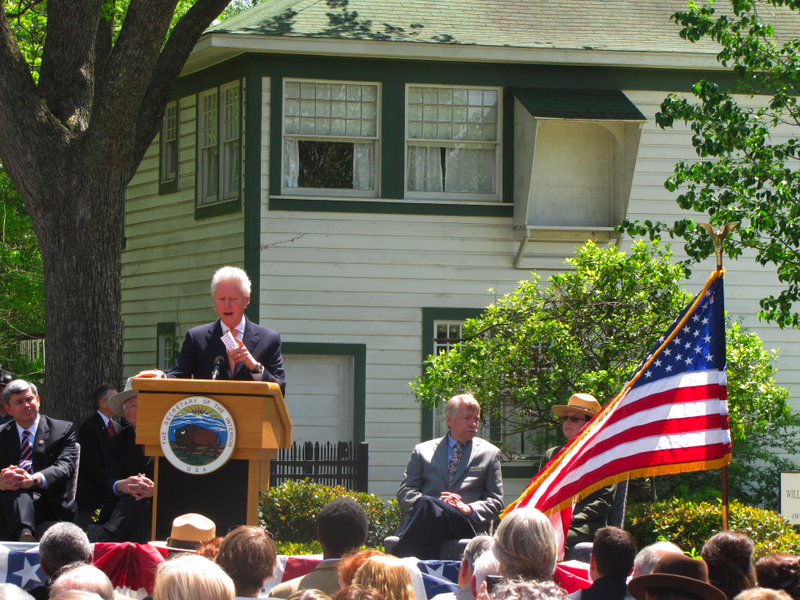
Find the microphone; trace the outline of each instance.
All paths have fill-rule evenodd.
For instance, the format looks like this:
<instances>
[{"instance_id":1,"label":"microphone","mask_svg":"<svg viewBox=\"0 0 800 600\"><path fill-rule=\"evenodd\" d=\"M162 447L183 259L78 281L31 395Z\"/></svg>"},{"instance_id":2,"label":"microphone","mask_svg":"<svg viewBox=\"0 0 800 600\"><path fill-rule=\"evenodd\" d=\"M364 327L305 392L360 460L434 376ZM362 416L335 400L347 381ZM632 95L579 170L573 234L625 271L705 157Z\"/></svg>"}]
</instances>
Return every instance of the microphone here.
<instances>
[{"instance_id":1,"label":"microphone","mask_svg":"<svg viewBox=\"0 0 800 600\"><path fill-rule=\"evenodd\" d=\"M211 374L211 380L216 380L219 374L220 369L224 362L224 358L220 356L217 356L214 361Z\"/></svg>"}]
</instances>

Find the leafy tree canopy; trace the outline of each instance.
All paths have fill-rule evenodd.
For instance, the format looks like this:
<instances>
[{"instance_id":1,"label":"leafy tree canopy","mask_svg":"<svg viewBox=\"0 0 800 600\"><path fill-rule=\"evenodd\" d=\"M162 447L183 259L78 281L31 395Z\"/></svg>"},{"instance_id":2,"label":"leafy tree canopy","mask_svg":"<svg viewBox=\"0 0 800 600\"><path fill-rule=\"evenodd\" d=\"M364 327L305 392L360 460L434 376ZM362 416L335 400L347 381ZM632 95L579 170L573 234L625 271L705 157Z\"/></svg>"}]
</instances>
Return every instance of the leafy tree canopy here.
<instances>
[{"instance_id":1,"label":"leafy tree canopy","mask_svg":"<svg viewBox=\"0 0 800 600\"><path fill-rule=\"evenodd\" d=\"M686 275L683 266L673 264L670 251L656 244L638 241L627 254L614 247L601 248L589 241L569 263L570 271L550 277L545 286L536 275L489 306L480 317L466 321L463 338L452 351L428 358L425 374L410 384L418 400L429 406L441 405L450 396L467 391L476 394L493 428L500 429L505 436L522 433L543 451L542 436L555 428L551 405L564 403L573 392L591 392L603 405L617 394L658 339L692 298L681 286ZM776 452L795 453L800 449L796 436L800 417L792 412L788 403L789 391L775 385L775 353L765 351L758 336L733 323L728 330L728 390L735 465L731 479L732 496L755 502L773 502L775 487L768 487L787 464ZM688 480L679 478L667 481L666 488L672 493ZM719 475L715 484L704 483L719 492ZM753 466L767 463L765 470Z\"/></svg>"},{"instance_id":2,"label":"leafy tree canopy","mask_svg":"<svg viewBox=\"0 0 800 600\"><path fill-rule=\"evenodd\" d=\"M797 102L800 74L800 40L794 39L779 42L774 28L766 21L778 11L800 10L799 0L730 0L732 10L722 13L712 4L689 3L688 11L675 13L672 18L681 27L680 36L693 43L708 38L722 46L717 61L736 72L739 81L727 91L707 79L694 85L692 99L671 95L663 102L655 120L661 128L669 128L682 121L693 130L692 143L699 159L679 162L665 185L669 191L681 191L676 201L682 209L707 214L712 225L719 226L731 221L743 222L725 244L724 251L730 258L737 258L750 251L761 265L774 265L783 288L779 294L762 297L760 317L784 327L800 327L800 314L794 305L800 298L800 209L797 202L800 180L797 129L800 124ZM655 239L664 234L685 240L690 263L702 260L714 253L713 243L692 218L684 218L669 225L663 222L624 222L618 230ZM745 104L734 93L760 100Z\"/></svg>"}]
</instances>

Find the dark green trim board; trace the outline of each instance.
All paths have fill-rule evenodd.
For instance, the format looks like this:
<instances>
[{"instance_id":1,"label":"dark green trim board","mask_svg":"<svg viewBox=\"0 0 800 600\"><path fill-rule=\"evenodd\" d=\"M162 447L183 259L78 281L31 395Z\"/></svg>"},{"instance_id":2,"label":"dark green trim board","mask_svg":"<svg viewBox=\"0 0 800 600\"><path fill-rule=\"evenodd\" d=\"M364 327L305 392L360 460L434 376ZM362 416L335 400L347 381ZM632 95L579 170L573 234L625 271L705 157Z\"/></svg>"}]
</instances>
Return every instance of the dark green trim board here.
<instances>
[{"instance_id":1,"label":"dark green trim board","mask_svg":"<svg viewBox=\"0 0 800 600\"><path fill-rule=\"evenodd\" d=\"M201 206L195 205L195 220L221 216L242 211L241 202L239 199L223 202L217 202ZM195 190L198 189L196 185Z\"/></svg>"},{"instance_id":2,"label":"dark green trim board","mask_svg":"<svg viewBox=\"0 0 800 600\"><path fill-rule=\"evenodd\" d=\"M270 196L277 196L281 195L282 175L282 133L283 129L282 116L283 84L282 77L273 76L271 82L270 105L270 126L269 177L269 190ZM272 200L268 209L272 210Z\"/></svg>"},{"instance_id":3,"label":"dark green trim board","mask_svg":"<svg viewBox=\"0 0 800 600\"><path fill-rule=\"evenodd\" d=\"M347 344L325 343L295 342L282 342L282 354L289 355L295 354L302 355L353 356L353 443L359 443L366 440L365 432L366 406L366 354L367 348L366 344ZM288 380L286 388L290 390L292 383Z\"/></svg>"},{"instance_id":4,"label":"dark green trim board","mask_svg":"<svg viewBox=\"0 0 800 600\"><path fill-rule=\"evenodd\" d=\"M245 162L243 178L244 220L244 269L251 280L251 300L247 310L248 318L257 323L259 319L260 300L261 224L261 187L260 183L261 171L261 142L260 127L262 112L262 77L251 72L245 80L243 116L244 126L250 131L242 131L244 142L242 147ZM248 123L256 123L260 126L247 128Z\"/></svg>"},{"instance_id":5,"label":"dark green trim board","mask_svg":"<svg viewBox=\"0 0 800 600\"><path fill-rule=\"evenodd\" d=\"M469 308L422 307L422 354L421 361L424 375L424 363L433 352L435 335L434 322L438 320L463 320L478 317L485 309ZM421 411L421 441L429 440L434 437L433 409L422 406Z\"/></svg>"},{"instance_id":6,"label":"dark green trim board","mask_svg":"<svg viewBox=\"0 0 800 600\"><path fill-rule=\"evenodd\" d=\"M495 205L452 204L422 203L413 202L372 200L366 201L355 201L320 199L270 198L270 210L282 211L335 212L385 214L406 214L439 216L443 215L460 216L513 217L514 206L499 202Z\"/></svg>"},{"instance_id":7,"label":"dark green trim board","mask_svg":"<svg viewBox=\"0 0 800 600\"><path fill-rule=\"evenodd\" d=\"M405 113L405 83L401 81L387 81L382 83L382 106L380 139L381 147L381 163L380 174L381 180L380 197L387 199L403 199L405 195Z\"/></svg>"}]
</instances>

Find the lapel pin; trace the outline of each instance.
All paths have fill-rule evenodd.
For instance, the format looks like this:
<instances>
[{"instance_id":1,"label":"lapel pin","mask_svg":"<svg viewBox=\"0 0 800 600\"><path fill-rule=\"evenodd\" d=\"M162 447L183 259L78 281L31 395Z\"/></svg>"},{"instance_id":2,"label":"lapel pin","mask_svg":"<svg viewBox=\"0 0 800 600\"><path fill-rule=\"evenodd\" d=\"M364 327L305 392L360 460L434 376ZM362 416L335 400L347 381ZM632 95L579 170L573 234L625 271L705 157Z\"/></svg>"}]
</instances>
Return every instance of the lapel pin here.
<instances>
[{"instance_id":1,"label":"lapel pin","mask_svg":"<svg viewBox=\"0 0 800 600\"><path fill-rule=\"evenodd\" d=\"M41 445L45 444L44 443L44 440L39 440L38 444Z\"/></svg>"}]
</instances>

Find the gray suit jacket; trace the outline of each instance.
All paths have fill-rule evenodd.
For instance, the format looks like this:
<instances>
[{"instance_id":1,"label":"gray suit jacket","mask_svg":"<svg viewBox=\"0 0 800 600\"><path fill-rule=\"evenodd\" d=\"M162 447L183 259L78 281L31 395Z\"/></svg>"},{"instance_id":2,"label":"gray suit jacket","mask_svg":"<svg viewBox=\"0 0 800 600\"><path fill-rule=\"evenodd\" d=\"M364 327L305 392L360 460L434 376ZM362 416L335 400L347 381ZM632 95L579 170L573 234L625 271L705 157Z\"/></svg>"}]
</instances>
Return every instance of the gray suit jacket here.
<instances>
[{"instance_id":1,"label":"gray suit jacket","mask_svg":"<svg viewBox=\"0 0 800 600\"><path fill-rule=\"evenodd\" d=\"M503 488L499 449L487 441L476 437L466 445L452 484L447 486L448 449L447 436L419 444L414 448L397 495L398 502L405 512L403 520L395 535L399 535L404 531L417 500L424 495L438 498L444 490L459 494L464 502L474 509L469 518L477 534L489 532L493 521L503 508Z\"/></svg>"}]
</instances>

